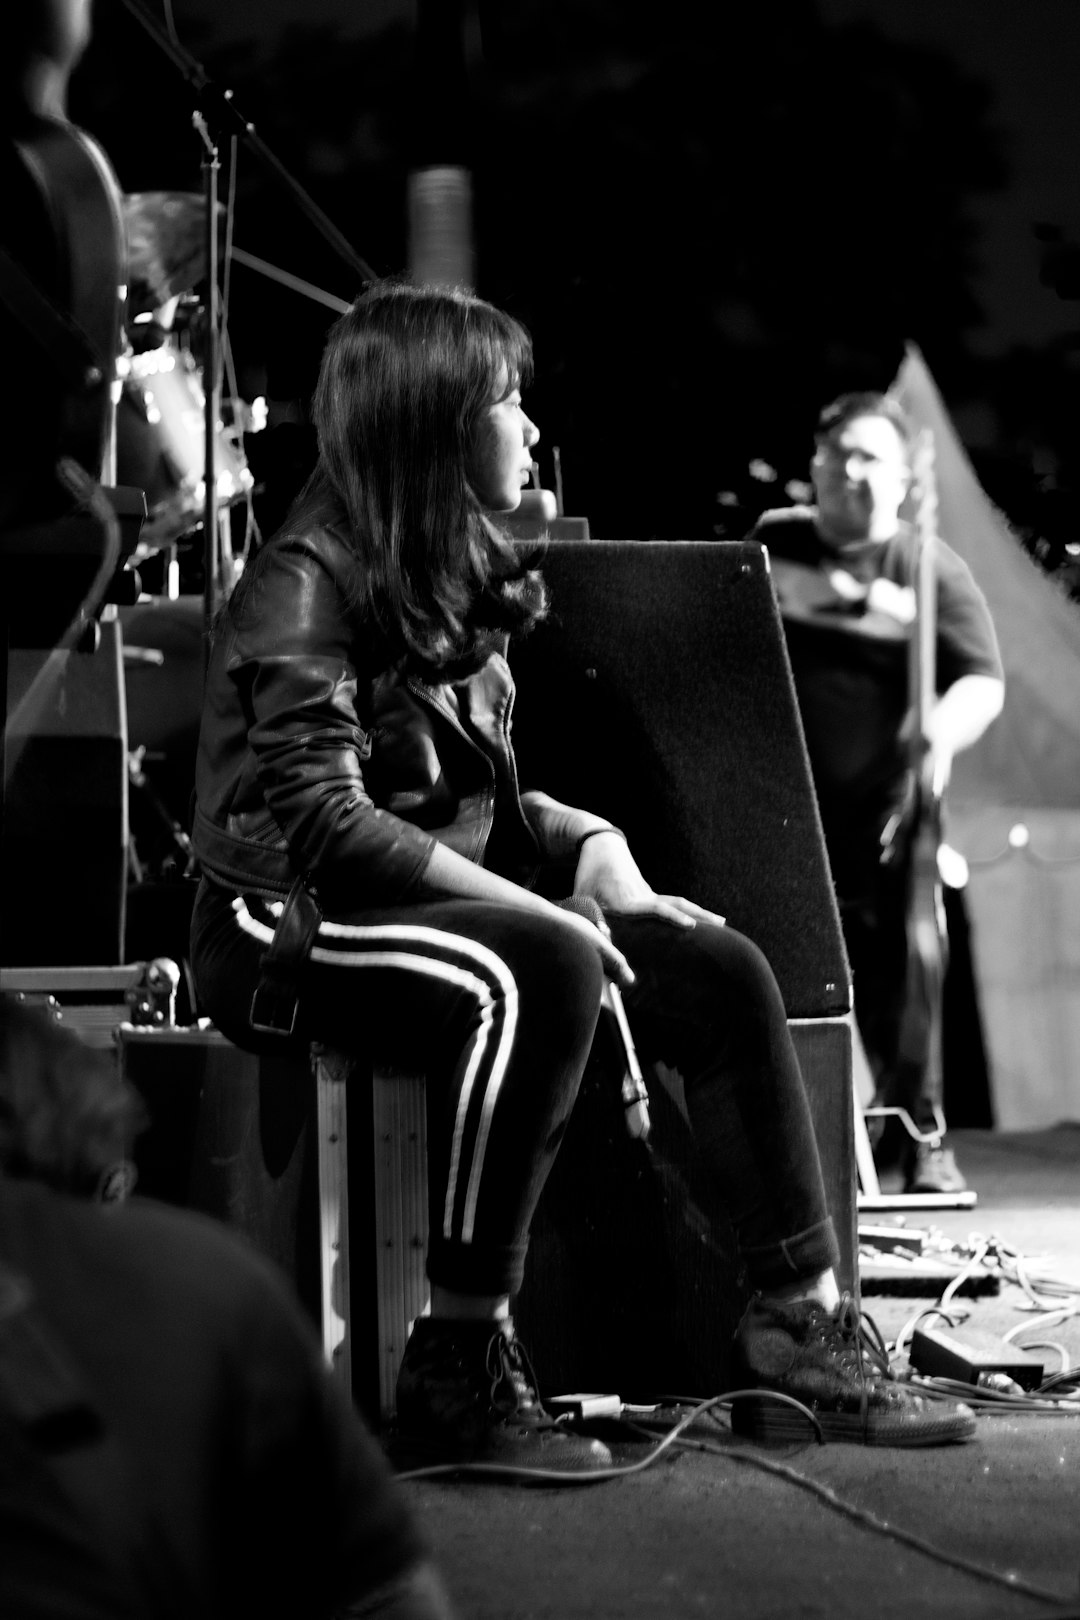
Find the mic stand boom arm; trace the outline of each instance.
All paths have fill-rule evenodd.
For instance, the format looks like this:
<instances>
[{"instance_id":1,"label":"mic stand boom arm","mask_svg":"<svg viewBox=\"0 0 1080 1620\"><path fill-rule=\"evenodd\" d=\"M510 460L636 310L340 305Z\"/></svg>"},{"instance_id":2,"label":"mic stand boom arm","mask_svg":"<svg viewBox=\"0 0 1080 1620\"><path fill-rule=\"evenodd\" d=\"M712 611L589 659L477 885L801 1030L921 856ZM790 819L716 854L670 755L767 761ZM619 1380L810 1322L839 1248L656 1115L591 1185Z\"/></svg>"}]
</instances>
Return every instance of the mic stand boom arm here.
<instances>
[{"instance_id":1,"label":"mic stand boom arm","mask_svg":"<svg viewBox=\"0 0 1080 1620\"><path fill-rule=\"evenodd\" d=\"M207 74L201 63L163 31L139 0L120 0L194 89L199 108L212 130L225 134L235 134L287 190L297 205L349 267L364 281L377 280L377 274L258 135L254 124L245 118L235 104L232 91L220 88Z\"/></svg>"},{"instance_id":2,"label":"mic stand boom arm","mask_svg":"<svg viewBox=\"0 0 1080 1620\"><path fill-rule=\"evenodd\" d=\"M215 459L219 388L217 205L218 147L221 136L236 136L288 192L302 212L347 265L365 282L377 279L377 275L256 132L255 125L241 115L230 90L220 88L207 73L203 65L158 25L139 0L120 0L194 90L196 105L194 121L205 146L207 275L209 290L207 313L207 351L204 369L204 620L208 649L210 628L224 590L221 574Z\"/></svg>"}]
</instances>

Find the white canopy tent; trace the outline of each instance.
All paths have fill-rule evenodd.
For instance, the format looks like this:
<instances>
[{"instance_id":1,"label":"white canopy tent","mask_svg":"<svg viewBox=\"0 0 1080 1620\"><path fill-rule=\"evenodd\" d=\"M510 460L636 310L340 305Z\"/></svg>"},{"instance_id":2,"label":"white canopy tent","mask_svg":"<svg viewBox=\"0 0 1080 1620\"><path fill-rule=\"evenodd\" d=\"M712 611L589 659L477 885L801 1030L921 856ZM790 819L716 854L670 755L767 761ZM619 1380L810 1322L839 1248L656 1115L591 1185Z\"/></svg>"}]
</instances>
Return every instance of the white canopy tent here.
<instances>
[{"instance_id":1,"label":"white canopy tent","mask_svg":"<svg viewBox=\"0 0 1080 1620\"><path fill-rule=\"evenodd\" d=\"M947 797L946 840L964 855L971 866L967 898L974 965L986 1038L994 1119L1000 1129L1037 1129L1064 1121L1080 1122L1080 608L1030 559L980 486L923 358L911 347L892 388L917 424L933 430L941 535L968 563L988 600L1001 644L1007 687L1004 713L977 745L957 759Z\"/></svg>"}]
</instances>

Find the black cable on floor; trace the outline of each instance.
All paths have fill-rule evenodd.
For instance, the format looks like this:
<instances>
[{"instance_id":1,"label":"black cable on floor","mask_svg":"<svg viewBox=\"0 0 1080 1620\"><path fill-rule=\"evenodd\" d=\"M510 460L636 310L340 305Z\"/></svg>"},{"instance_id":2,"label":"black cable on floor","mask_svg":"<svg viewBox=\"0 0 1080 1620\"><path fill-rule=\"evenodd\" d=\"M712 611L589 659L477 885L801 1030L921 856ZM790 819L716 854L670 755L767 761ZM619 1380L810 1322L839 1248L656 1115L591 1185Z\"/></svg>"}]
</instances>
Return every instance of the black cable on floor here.
<instances>
[{"instance_id":1,"label":"black cable on floor","mask_svg":"<svg viewBox=\"0 0 1080 1620\"><path fill-rule=\"evenodd\" d=\"M743 1394L773 1399L802 1411L813 1425L819 1442L824 1443L814 1413L793 1398L757 1389L726 1393L697 1403L663 1435L647 1456L634 1463L587 1471L526 1468L509 1464L473 1463L441 1464L400 1473L396 1479L406 1481L452 1477L501 1479L540 1485L590 1485L623 1478L645 1471L673 1446L721 1456L785 1480L815 1496L827 1506L861 1526L921 1553L939 1564L997 1586L1055 1606L1055 1620L1080 1620L1080 1611L1073 1599L1028 1582L1014 1573L1003 1574L977 1562L946 1551L917 1534L897 1526L846 1500L830 1487L798 1472L788 1464L763 1457L754 1452L720 1444L704 1438L687 1438L688 1432L698 1420L708 1417L717 1423L716 1410L727 1409L735 1398ZM626 1428L650 1440L655 1438L655 1429L637 1421Z\"/></svg>"},{"instance_id":2,"label":"black cable on floor","mask_svg":"<svg viewBox=\"0 0 1080 1620\"><path fill-rule=\"evenodd\" d=\"M679 1443L683 1448L700 1450L732 1459L784 1479L817 1497L829 1507L868 1529L914 1549L936 1562L1006 1589L1055 1605L1059 1611L1055 1620L1073 1620L1080 1612L1075 1605L1075 1599L1055 1593L1026 1581L1013 1573L1003 1574L977 1562L946 1552L924 1538L890 1523L842 1498L830 1487L801 1474L789 1465L771 1460L750 1452L727 1447L705 1440L687 1440L680 1436ZM1067 1614L1061 1611L1061 1605L1071 1605Z\"/></svg>"}]
</instances>

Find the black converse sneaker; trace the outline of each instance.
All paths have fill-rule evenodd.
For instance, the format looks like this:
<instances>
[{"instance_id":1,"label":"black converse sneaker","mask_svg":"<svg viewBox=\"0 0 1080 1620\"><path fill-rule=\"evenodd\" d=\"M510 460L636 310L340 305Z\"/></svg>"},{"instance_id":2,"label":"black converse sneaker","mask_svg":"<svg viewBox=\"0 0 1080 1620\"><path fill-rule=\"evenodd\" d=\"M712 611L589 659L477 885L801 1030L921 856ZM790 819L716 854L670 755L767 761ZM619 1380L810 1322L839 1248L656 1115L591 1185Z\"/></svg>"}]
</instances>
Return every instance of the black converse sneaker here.
<instances>
[{"instance_id":1,"label":"black converse sneaker","mask_svg":"<svg viewBox=\"0 0 1080 1620\"><path fill-rule=\"evenodd\" d=\"M535 1375L523 1346L517 1341L511 1321L455 1321L422 1317L416 1324L406 1346L397 1382L397 1433L392 1455L405 1467L449 1463L493 1463L528 1470L590 1471L612 1466L612 1456L605 1445L569 1430L543 1408L537 1392Z\"/></svg>"},{"instance_id":2,"label":"black converse sneaker","mask_svg":"<svg viewBox=\"0 0 1080 1620\"><path fill-rule=\"evenodd\" d=\"M963 1404L919 1394L890 1375L884 1342L866 1325L853 1298L846 1294L835 1312L808 1301L785 1304L753 1299L735 1333L736 1362L748 1384L794 1398L812 1411L820 1425L823 1438L876 1446L913 1447L936 1445L966 1439L975 1432L975 1413ZM731 1424L734 1434L761 1441L809 1440L814 1430L805 1415L786 1403L742 1394L732 1402Z\"/></svg>"}]
</instances>

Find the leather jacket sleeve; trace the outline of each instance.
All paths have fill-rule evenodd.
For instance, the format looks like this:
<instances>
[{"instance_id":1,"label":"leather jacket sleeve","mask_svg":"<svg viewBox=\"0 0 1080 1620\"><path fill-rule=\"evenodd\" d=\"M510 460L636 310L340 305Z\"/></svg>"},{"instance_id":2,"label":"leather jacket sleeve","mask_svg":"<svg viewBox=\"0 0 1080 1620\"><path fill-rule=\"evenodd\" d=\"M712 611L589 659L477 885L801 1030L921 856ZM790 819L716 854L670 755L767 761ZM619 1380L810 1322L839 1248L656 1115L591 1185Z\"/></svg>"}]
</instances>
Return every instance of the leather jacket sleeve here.
<instances>
[{"instance_id":1,"label":"leather jacket sleeve","mask_svg":"<svg viewBox=\"0 0 1080 1620\"><path fill-rule=\"evenodd\" d=\"M435 845L428 833L372 803L362 769L371 752L370 676L356 667L366 653L363 622L347 610L345 546L328 530L309 535L279 538L259 561L248 592L214 651L208 675L197 784L198 808L196 845L208 871L237 885L278 887L288 876L284 860L331 906L397 902L417 884Z\"/></svg>"}]
</instances>

